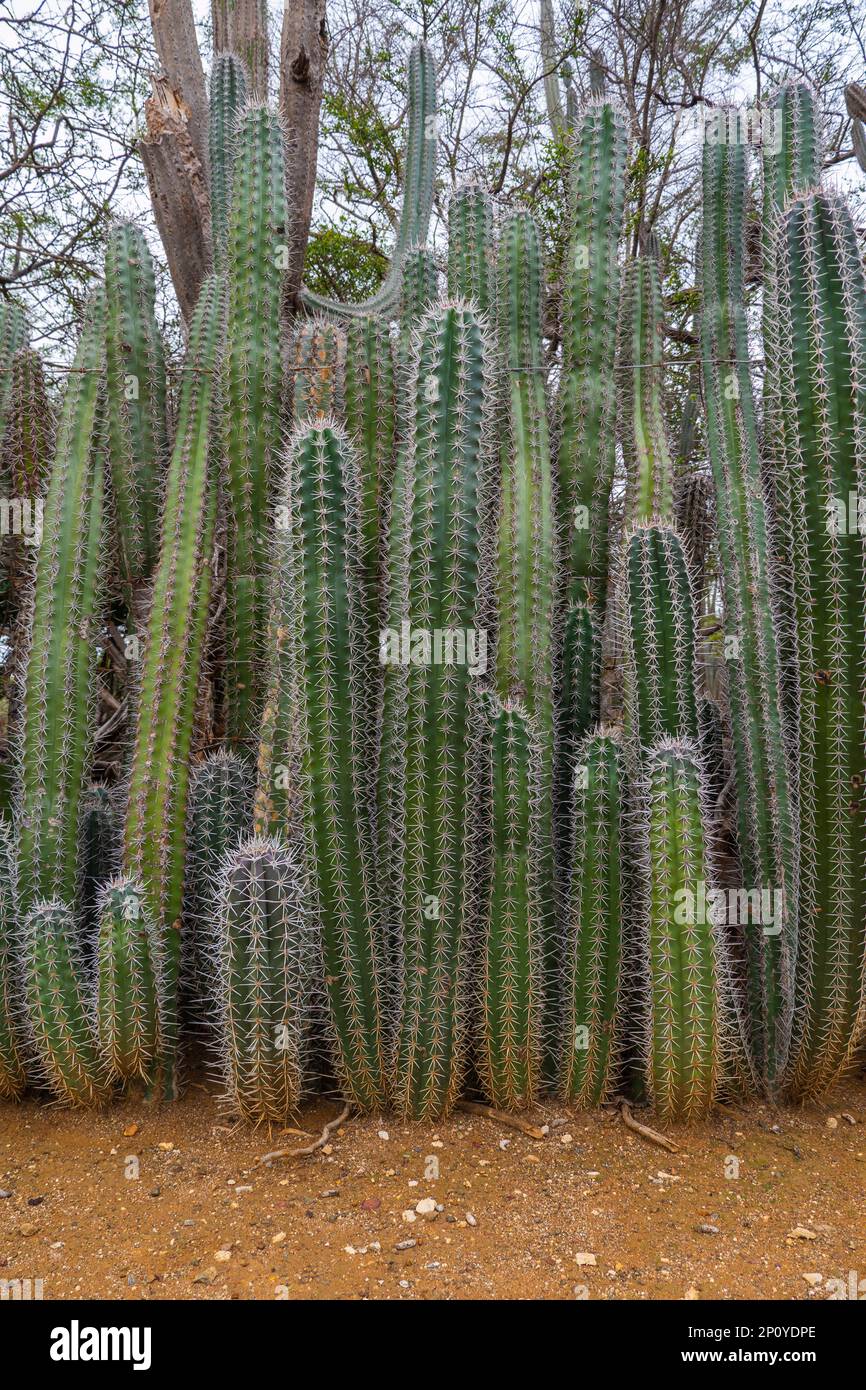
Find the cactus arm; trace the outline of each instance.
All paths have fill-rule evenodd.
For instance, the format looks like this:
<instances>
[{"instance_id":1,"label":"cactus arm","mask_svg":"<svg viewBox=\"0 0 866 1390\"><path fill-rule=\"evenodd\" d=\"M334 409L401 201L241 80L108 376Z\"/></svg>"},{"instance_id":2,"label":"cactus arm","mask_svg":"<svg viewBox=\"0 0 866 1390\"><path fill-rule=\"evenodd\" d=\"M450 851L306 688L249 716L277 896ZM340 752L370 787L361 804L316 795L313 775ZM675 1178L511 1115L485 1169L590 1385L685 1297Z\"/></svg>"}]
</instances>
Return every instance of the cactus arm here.
<instances>
[{"instance_id":1,"label":"cactus arm","mask_svg":"<svg viewBox=\"0 0 866 1390\"><path fill-rule=\"evenodd\" d=\"M490 740L492 783L492 864L489 895L482 921L480 1034L480 1069L484 1091L490 1103L512 1110L532 1105L540 1090L544 1011L544 948L546 928L541 880L542 852L541 748L538 733L520 705L509 700L492 711Z\"/></svg>"},{"instance_id":2,"label":"cactus arm","mask_svg":"<svg viewBox=\"0 0 866 1390\"><path fill-rule=\"evenodd\" d=\"M484 188L475 184L468 184L458 188L452 197L449 210L447 280L449 297L466 299L481 314L492 314L496 300L496 250L492 199Z\"/></svg>"},{"instance_id":3,"label":"cactus arm","mask_svg":"<svg viewBox=\"0 0 866 1390\"><path fill-rule=\"evenodd\" d=\"M321 417L342 416L345 404L347 335L343 326L325 316L315 316L298 323L295 333L295 358L293 376L293 416L295 424Z\"/></svg>"},{"instance_id":4,"label":"cactus arm","mask_svg":"<svg viewBox=\"0 0 866 1390\"><path fill-rule=\"evenodd\" d=\"M670 521L673 510L673 462L665 425L661 391L663 362L662 339L663 308L658 264L655 256L645 255L628 263L622 291L618 376L621 386L620 412L622 445L627 477L625 511L627 522Z\"/></svg>"},{"instance_id":5,"label":"cactus arm","mask_svg":"<svg viewBox=\"0 0 866 1390\"><path fill-rule=\"evenodd\" d=\"M232 53L223 52L215 54L210 77L209 126L209 153L210 195L215 269L219 273L224 271L231 191L234 137L238 117L246 102L247 86L244 64Z\"/></svg>"},{"instance_id":6,"label":"cactus arm","mask_svg":"<svg viewBox=\"0 0 866 1390\"><path fill-rule=\"evenodd\" d=\"M282 306L288 218L284 180L283 133L279 117L261 104L250 104L240 116L235 137L231 200L227 241L228 323L225 357L225 446L228 500L230 507L227 607L227 642L230 660L227 697L229 733L236 739L249 738L257 726L261 702L261 656L268 628L266 583L268 515L282 425Z\"/></svg>"},{"instance_id":7,"label":"cactus arm","mask_svg":"<svg viewBox=\"0 0 866 1390\"><path fill-rule=\"evenodd\" d=\"M91 304L62 409L53 468L45 508L31 607L19 746L20 765L17 816L22 897L25 908L37 897L62 892L70 903L74 899L81 798L85 790L93 730L96 577L101 558L103 483L100 398L104 301L100 293Z\"/></svg>"},{"instance_id":8,"label":"cactus arm","mask_svg":"<svg viewBox=\"0 0 866 1390\"><path fill-rule=\"evenodd\" d=\"M408 76L408 142L405 163L405 177L396 242L387 274L380 288L366 300L356 304L343 303L302 289L301 299L308 310L317 310L336 316L380 314L387 318L392 317L399 305L404 257L409 248L426 242L433 200L437 150L435 69L431 50L425 42L419 42L411 49Z\"/></svg>"}]
</instances>

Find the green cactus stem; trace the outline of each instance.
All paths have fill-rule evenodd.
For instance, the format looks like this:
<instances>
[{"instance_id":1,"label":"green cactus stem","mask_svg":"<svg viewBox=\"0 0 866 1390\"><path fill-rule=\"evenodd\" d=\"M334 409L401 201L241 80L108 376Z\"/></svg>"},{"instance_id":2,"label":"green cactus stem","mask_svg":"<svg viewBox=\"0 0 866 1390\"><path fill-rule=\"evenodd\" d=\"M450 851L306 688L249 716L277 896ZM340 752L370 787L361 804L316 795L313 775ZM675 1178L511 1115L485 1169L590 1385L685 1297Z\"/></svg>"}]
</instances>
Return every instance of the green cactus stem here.
<instances>
[{"instance_id":1,"label":"green cactus stem","mask_svg":"<svg viewBox=\"0 0 866 1390\"><path fill-rule=\"evenodd\" d=\"M480 1024L479 1069L483 1091L490 1103L512 1111L528 1107L540 1093L545 1017L545 947L550 925L545 919L544 888L542 877L545 805L542 799L541 746L538 731L517 701L497 702L491 716L490 743L491 754L492 864L489 894L482 920L480 964Z\"/></svg>"},{"instance_id":2,"label":"green cactus stem","mask_svg":"<svg viewBox=\"0 0 866 1390\"><path fill-rule=\"evenodd\" d=\"M243 841L224 861L209 950L219 1017L218 1035L222 1046L220 1072L232 1110L253 1123L285 1124L293 1115L302 1096L316 946L304 900L301 869L292 850L273 838L252 838Z\"/></svg>"},{"instance_id":3,"label":"green cactus stem","mask_svg":"<svg viewBox=\"0 0 866 1390\"><path fill-rule=\"evenodd\" d=\"M671 520L673 511L673 460L666 428L662 395L663 350L662 345L663 309L658 261L654 255L647 254L628 262L623 282L619 338L620 431L626 472L625 516L628 523Z\"/></svg>"},{"instance_id":4,"label":"green cactus stem","mask_svg":"<svg viewBox=\"0 0 866 1390\"><path fill-rule=\"evenodd\" d=\"M132 878L122 875L105 883L100 897L98 915L97 976L97 1030L100 1052L107 1079L112 1083L138 1080L149 1081L159 1056L164 1012L170 1006L165 997L164 965L160 936L149 912L143 887Z\"/></svg>"},{"instance_id":5,"label":"green cactus stem","mask_svg":"<svg viewBox=\"0 0 866 1390\"><path fill-rule=\"evenodd\" d=\"M18 923L17 855L14 832L6 820L0 820L0 1099L16 1100L25 1089L27 1083L22 965L22 945Z\"/></svg>"},{"instance_id":6,"label":"green cactus stem","mask_svg":"<svg viewBox=\"0 0 866 1390\"><path fill-rule=\"evenodd\" d=\"M98 603L97 576L104 563L102 419L99 406L104 334L104 299L100 291L91 302L62 406L51 478L44 507L42 540L37 555L35 583L30 603L27 659L22 689L17 817L22 905L25 909L38 898L57 896L70 903L75 899L81 802L87 786L94 731L94 680Z\"/></svg>"},{"instance_id":7,"label":"green cactus stem","mask_svg":"<svg viewBox=\"0 0 866 1390\"><path fill-rule=\"evenodd\" d=\"M120 871L122 851L122 827L116 808L116 795L112 789L103 785L93 785L88 790L83 800L80 824L78 886L76 905L82 945L86 961L92 963L98 914L99 895L105 884Z\"/></svg>"},{"instance_id":8,"label":"green cactus stem","mask_svg":"<svg viewBox=\"0 0 866 1390\"><path fill-rule=\"evenodd\" d=\"M345 328L332 319L319 315L299 322L295 331L295 356L293 374L293 417L296 424L324 417L342 416L345 408L345 388L347 337Z\"/></svg>"},{"instance_id":9,"label":"green cactus stem","mask_svg":"<svg viewBox=\"0 0 866 1390\"><path fill-rule=\"evenodd\" d=\"M106 1098L106 1080L97 1042L93 977L82 962L73 912L55 900L35 903L23 921L23 941L25 984L34 1074L62 1100L78 1107L98 1104Z\"/></svg>"},{"instance_id":10,"label":"green cactus stem","mask_svg":"<svg viewBox=\"0 0 866 1390\"><path fill-rule=\"evenodd\" d=\"M393 478L396 422L395 375L394 354L387 324L380 317L368 316L351 320L348 326L345 381L345 424L354 445L360 471L361 493L361 555L369 618L378 628L385 550L383 521L387 519Z\"/></svg>"},{"instance_id":11,"label":"green cactus stem","mask_svg":"<svg viewBox=\"0 0 866 1390\"><path fill-rule=\"evenodd\" d=\"M619 1052L622 1045L624 990L624 926L627 921L629 860L626 781L623 753L617 736L602 730L589 735L576 751L572 838L573 852L562 955L562 1019L557 1031L560 1050L557 1089L563 1100L585 1107L595 1107L609 1098L616 1083Z\"/></svg>"},{"instance_id":12,"label":"green cactus stem","mask_svg":"<svg viewBox=\"0 0 866 1390\"><path fill-rule=\"evenodd\" d=\"M224 270L230 205L235 132L240 112L245 108L247 94L247 82L243 62L233 53L215 53L210 78L209 123L209 154L210 194L215 268L219 271Z\"/></svg>"},{"instance_id":13,"label":"green cactus stem","mask_svg":"<svg viewBox=\"0 0 866 1390\"><path fill-rule=\"evenodd\" d=\"M467 184L458 188L452 196L449 210L447 279L449 297L469 300L478 313L493 314L496 298L496 248L492 199L486 189L476 184Z\"/></svg>"}]
</instances>

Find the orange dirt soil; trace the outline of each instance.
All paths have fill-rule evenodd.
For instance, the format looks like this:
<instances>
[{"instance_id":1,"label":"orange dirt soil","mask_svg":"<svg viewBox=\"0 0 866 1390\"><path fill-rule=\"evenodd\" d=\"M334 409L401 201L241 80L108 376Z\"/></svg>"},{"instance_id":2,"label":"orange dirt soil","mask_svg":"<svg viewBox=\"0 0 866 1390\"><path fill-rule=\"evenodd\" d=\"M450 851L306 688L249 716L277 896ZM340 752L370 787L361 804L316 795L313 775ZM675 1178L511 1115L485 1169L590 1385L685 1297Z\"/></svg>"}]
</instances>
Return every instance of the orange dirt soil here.
<instances>
[{"instance_id":1,"label":"orange dirt soil","mask_svg":"<svg viewBox=\"0 0 866 1390\"><path fill-rule=\"evenodd\" d=\"M777 1110L765 1105L719 1109L698 1128L661 1127L681 1148L673 1155L628 1131L616 1112L573 1113L549 1104L530 1113L549 1133L540 1141L486 1118L460 1113L436 1126L403 1124L393 1117L349 1119L316 1155L255 1166L268 1149L310 1140L229 1126L214 1094L198 1086L172 1107L127 1100L102 1113L71 1112L33 1101L0 1105L0 1280L43 1279L43 1298L162 1299L394 1299L591 1298L596 1299L827 1298L830 1280L859 1281L866 1297L866 1080L858 1077L836 1091L829 1106ZM304 1109L297 1124L315 1137L340 1108L321 1099ZM442 1208L431 1215L403 1216L427 1198ZM636 1117L652 1126L651 1112Z\"/></svg>"}]
</instances>

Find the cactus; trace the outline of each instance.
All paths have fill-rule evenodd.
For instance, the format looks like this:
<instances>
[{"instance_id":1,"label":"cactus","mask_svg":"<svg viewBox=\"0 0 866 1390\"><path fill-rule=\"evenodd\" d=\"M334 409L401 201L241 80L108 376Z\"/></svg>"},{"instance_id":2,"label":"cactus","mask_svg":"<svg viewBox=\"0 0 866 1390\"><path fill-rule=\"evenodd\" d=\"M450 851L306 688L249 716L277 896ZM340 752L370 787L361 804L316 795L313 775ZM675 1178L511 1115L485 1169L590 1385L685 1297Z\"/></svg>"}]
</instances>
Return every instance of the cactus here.
<instances>
[{"instance_id":1,"label":"cactus","mask_svg":"<svg viewBox=\"0 0 866 1390\"><path fill-rule=\"evenodd\" d=\"M143 234L131 223L119 223L110 230L106 244L105 267L106 319L105 323L107 450L113 506L116 516L120 578L131 612L138 617L142 604L141 586L147 585L157 561L160 490L167 447L166 426L166 391L164 350L154 311L155 281L151 257Z\"/></svg>"},{"instance_id":2,"label":"cactus","mask_svg":"<svg viewBox=\"0 0 866 1390\"><path fill-rule=\"evenodd\" d=\"M26 1037L23 1008L22 949L18 924L17 861L15 839L10 824L0 819L0 1099L16 1099L24 1090L27 1082L25 1041Z\"/></svg>"},{"instance_id":3,"label":"cactus","mask_svg":"<svg viewBox=\"0 0 866 1390\"><path fill-rule=\"evenodd\" d=\"M490 315L494 309L496 297L496 250L492 199L484 188L474 184L467 184L457 189L452 197L449 209L447 279L449 297L468 300L477 312Z\"/></svg>"},{"instance_id":4,"label":"cactus","mask_svg":"<svg viewBox=\"0 0 866 1390\"><path fill-rule=\"evenodd\" d=\"M624 618L624 694L627 733L633 754L663 739L697 739L699 735L696 685L695 608L689 567L684 546L673 528L657 525L638 525L625 536L622 582Z\"/></svg>"},{"instance_id":5,"label":"cactus","mask_svg":"<svg viewBox=\"0 0 866 1390\"><path fill-rule=\"evenodd\" d=\"M230 1105L243 1117L257 1123L285 1124L296 1108L303 1092L306 1043L316 944L303 896L300 869L292 850L273 838L253 838L245 840L224 859L215 916L212 921L208 944L220 1023L221 1072Z\"/></svg>"},{"instance_id":6,"label":"cactus","mask_svg":"<svg viewBox=\"0 0 866 1390\"><path fill-rule=\"evenodd\" d=\"M796 979L798 1000L787 1080L794 1095L813 1098L831 1086L852 1058L862 1021L866 922L866 888L863 877L866 828L860 793L865 778L863 654L866 630L866 593L864 589L864 540L857 508L866 483L866 410L863 375L866 358L866 285L855 229L845 204L832 195L812 191L792 200L780 222L775 256L777 304L773 310L778 332L778 397L774 408L781 427L781 458L789 484L791 530L785 536L793 588L798 675L801 868L798 894L800 941Z\"/></svg>"},{"instance_id":7,"label":"cactus","mask_svg":"<svg viewBox=\"0 0 866 1390\"><path fill-rule=\"evenodd\" d=\"M268 513L282 425L281 319L288 219L284 181L283 134L279 117L265 106L252 103L241 113L235 137L231 198L227 239L228 327L225 351L225 402L224 417L228 504L230 509L226 619L228 652L227 719L230 736L247 739L257 727L261 701L261 659L266 637L268 611L266 586Z\"/></svg>"},{"instance_id":8,"label":"cactus","mask_svg":"<svg viewBox=\"0 0 866 1390\"><path fill-rule=\"evenodd\" d=\"M393 477L396 418L394 356L387 325L378 316L352 319L347 330L345 389L345 420L348 433L354 444L360 470L361 498L361 561L364 574L369 620L377 625L380 614L380 592L385 552L382 518L387 516Z\"/></svg>"},{"instance_id":9,"label":"cactus","mask_svg":"<svg viewBox=\"0 0 866 1390\"><path fill-rule=\"evenodd\" d=\"M294 420L296 424L326 416L341 416L344 412L347 341L346 330L335 321L323 316L317 316L300 322L295 330L294 397Z\"/></svg>"},{"instance_id":10,"label":"cactus","mask_svg":"<svg viewBox=\"0 0 866 1390\"><path fill-rule=\"evenodd\" d=\"M590 101L579 117L575 131L570 196L570 226L563 287L563 370L558 399L558 493L563 554L563 602L590 601L600 620L605 609L609 543L608 510L615 460L616 381L615 376L616 331L619 296L618 243L623 224L628 133L625 115L608 101Z\"/></svg>"},{"instance_id":11,"label":"cactus","mask_svg":"<svg viewBox=\"0 0 866 1390\"><path fill-rule=\"evenodd\" d=\"M122 852L122 828L117 814L115 796L111 789L102 785L93 785L87 791L82 805L78 852L78 891L76 897L77 917L81 942L86 961L91 965L95 946L95 931L98 919L98 899L103 886L119 872Z\"/></svg>"},{"instance_id":12,"label":"cactus","mask_svg":"<svg viewBox=\"0 0 866 1390\"><path fill-rule=\"evenodd\" d=\"M48 396L42 359L35 350L21 346L11 357L6 415L0 467L5 484L14 498L33 498L44 495L54 444L54 419Z\"/></svg>"},{"instance_id":13,"label":"cactus","mask_svg":"<svg viewBox=\"0 0 866 1390\"><path fill-rule=\"evenodd\" d=\"M705 1114L717 1096L724 1072L730 1020L725 1018L723 976L727 966L720 931L714 920L715 874L707 837L704 791L697 748L688 742L664 741L647 751L639 828L643 844L638 913L643 953L645 1021L643 1047L648 1089L659 1116L671 1120L693 1120Z\"/></svg>"},{"instance_id":14,"label":"cactus","mask_svg":"<svg viewBox=\"0 0 866 1390\"><path fill-rule=\"evenodd\" d=\"M438 297L438 271L433 254L420 244L408 247L404 256L399 310L400 330L400 360L408 362L411 356L412 339L428 308Z\"/></svg>"},{"instance_id":15,"label":"cactus","mask_svg":"<svg viewBox=\"0 0 866 1390\"><path fill-rule=\"evenodd\" d=\"M224 856L248 833L252 819L254 780L248 760L220 748L195 765L190 776L188 808L187 855L183 913L185 925L183 948L183 975L196 1009L210 1019L210 1000L206 998L207 972L203 958L203 942L208 920L214 914L219 873Z\"/></svg>"},{"instance_id":16,"label":"cactus","mask_svg":"<svg viewBox=\"0 0 866 1390\"><path fill-rule=\"evenodd\" d=\"M602 729L587 736L577 752L571 841L573 853L561 958L563 1007L557 1039L560 1048L557 1089L563 1099L583 1107L595 1106L608 1099L616 1081L618 1055L622 1040L624 933L628 904L626 879L629 863L626 783L623 754L617 736Z\"/></svg>"},{"instance_id":17,"label":"cactus","mask_svg":"<svg viewBox=\"0 0 866 1390\"><path fill-rule=\"evenodd\" d=\"M156 572L138 698L138 719L134 737L125 832L125 865L144 885L149 910L160 933L166 933L166 991L170 1000L175 993L180 957L179 927L182 906L189 757L211 588L211 550L217 495L217 478L213 459L220 356L223 339L224 294L219 281L213 278L204 284L190 331L189 347L179 405L176 438L166 485L160 558Z\"/></svg>"},{"instance_id":18,"label":"cactus","mask_svg":"<svg viewBox=\"0 0 866 1390\"><path fill-rule=\"evenodd\" d=\"M480 982L481 987L479 1065L482 1087L489 1102L508 1109L521 1109L535 1102L540 1091L545 1015L545 947L550 925L545 918L543 870L544 837L550 833L542 818L550 803L544 801L541 762L542 747L538 731L518 702L496 702L490 720L492 862L489 892L482 919Z\"/></svg>"},{"instance_id":19,"label":"cactus","mask_svg":"<svg viewBox=\"0 0 866 1390\"><path fill-rule=\"evenodd\" d=\"M360 487L355 456L338 426L324 421L298 428L288 448L284 488L289 516L287 609L282 618L295 640L290 662L295 675L295 710L299 795L302 814L310 913L319 931L338 1074L347 1097L366 1110L384 1103L386 1081L384 979L378 897L373 875L373 729L361 540Z\"/></svg>"},{"instance_id":20,"label":"cactus","mask_svg":"<svg viewBox=\"0 0 866 1390\"><path fill-rule=\"evenodd\" d=\"M133 878L119 875L103 885L98 908L97 977L97 1031L100 1053L106 1078L112 1083L136 1080L149 1081L159 1055L166 1006L163 953L159 935L147 906L144 888Z\"/></svg>"},{"instance_id":21,"label":"cactus","mask_svg":"<svg viewBox=\"0 0 866 1390\"><path fill-rule=\"evenodd\" d=\"M663 311L658 261L652 253L629 261L623 283L619 335L619 370L621 435L626 474L625 516L628 523L671 520L673 511L673 459L667 435L662 398L662 337Z\"/></svg>"},{"instance_id":22,"label":"cactus","mask_svg":"<svg viewBox=\"0 0 866 1390\"><path fill-rule=\"evenodd\" d=\"M747 928L753 1047L758 1068L771 1086L784 1066L790 1041L794 1003L793 972L796 954L798 850L790 765L782 713L782 677L768 558L770 533L763 492L756 415L748 357L748 335L743 286L744 237L747 184L746 148L741 144L705 144L703 152L703 196L701 349L707 416L707 440L715 485L718 537L723 582L728 684L737 796L737 828L741 867L746 886L780 890L787 909L778 936Z\"/></svg>"},{"instance_id":23,"label":"cactus","mask_svg":"<svg viewBox=\"0 0 866 1390\"><path fill-rule=\"evenodd\" d=\"M11 365L14 354L19 350L28 346L29 340L29 330L24 310L16 301L4 299L0 304L0 439L5 429L6 414L11 386Z\"/></svg>"},{"instance_id":24,"label":"cactus","mask_svg":"<svg viewBox=\"0 0 866 1390\"><path fill-rule=\"evenodd\" d=\"M406 631L412 648L407 661L402 650L386 673L386 692L394 701L387 756L389 874L386 893L397 905L391 925L399 946L399 1017L393 1098L402 1112L420 1118L443 1114L458 1096L465 1058L466 1023L464 1005L472 923L478 897L477 836L484 822L483 769L483 702L473 687L467 643L475 638L479 659L488 603L487 588L491 550L488 457L484 439L488 403L483 364L489 348L471 308L448 301L430 311L420 328L412 385L412 426L400 506L404 508L395 605L400 624L393 638ZM443 643L441 664L432 648L437 636Z\"/></svg>"},{"instance_id":25,"label":"cactus","mask_svg":"<svg viewBox=\"0 0 866 1390\"><path fill-rule=\"evenodd\" d=\"M437 149L435 69L431 49L424 41L414 44L410 54L408 76L408 138L399 225L395 245L387 274L377 291L366 300L354 305L337 301L303 290L301 297L307 308L338 316L379 314L387 318L392 316L400 303L404 258L409 248L426 243L433 202Z\"/></svg>"},{"instance_id":26,"label":"cactus","mask_svg":"<svg viewBox=\"0 0 866 1390\"><path fill-rule=\"evenodd\" d=\"M93 977L82 961L73 913L58 901L39 901L33 905L24 919L22 934L26 1001L34 1072L59 1098L72 1105L97 1105L106 1097L106 1080L97 1042Z\"/></svg>"},{"instance_id":27,"label":"cactus","mask_svg":"<svg viewBox=\"0 0 866 1390\"><path fill-rule=\"evenodd\" d=\"M100 391L105 300L100 292L91 301L62 408L50 483L44 509L42 542L38 550L35 584L30 607L27 657L22 690L17 816L22 903L24 910L38 898L60 897L68 903L75 898L79 825L82 797L86 789L94 730L94 682L98 573L104 558L102 539L104 471L101 438Z\"/></svg>"},{"instance_id":28,"label":"cactus","mask_svg":"<svg viewBox=\"0 0 866 1390\"><path fill-rule=\"evenodd\" d=\"M210 78L209 123L209 161L213 248L215 269L219 272L224 271L228 228L228 218L231 199L232 171L235 132L239 115L246 103L247 85L245 70L242 61L234 54L222 52L214 55Z\"/></svg>"}]
</instances>

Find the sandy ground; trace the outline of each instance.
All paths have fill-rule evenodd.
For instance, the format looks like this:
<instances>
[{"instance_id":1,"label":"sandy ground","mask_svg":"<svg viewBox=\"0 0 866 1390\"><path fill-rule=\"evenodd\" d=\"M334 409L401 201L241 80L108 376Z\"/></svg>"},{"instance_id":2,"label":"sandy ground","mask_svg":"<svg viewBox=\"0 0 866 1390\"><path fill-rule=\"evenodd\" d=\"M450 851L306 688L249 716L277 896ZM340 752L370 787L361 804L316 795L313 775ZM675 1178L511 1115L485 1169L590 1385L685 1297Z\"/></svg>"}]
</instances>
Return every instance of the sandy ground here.
<instances>
[{"instance_id":1,"label":"sandy ground","mask_svg":"<svg viewBox=\"0 0 866 1390\"><path fill-rule=\"evenodd\" d=\"M820 1299L852 1279L866 1298L866 1080L860 1077L836 1092L831 1107L777 1111L765 1106L719 1111L699 1129L666 1131L681 1149L672 1155L629 1133L616 1113L577 1114L549 1105L530 1117L550 1132L540 1141L480 1117L458 1114L436 1127L396 1123L394 1118L350 1120L316 1156L254 1166L269 1147L306 1140L229 1127L213 1095L199 1086L173 1107L127 1100L100 1114L72 1113L32 1101L16 1106L0 1103L0 1279L41 1279L44 1299L90 1297L109 1299L495 1299ZM304 1110L298 1124L314 1134L339 1108L325 1100Z\"/></svg>"}]
</instances>

